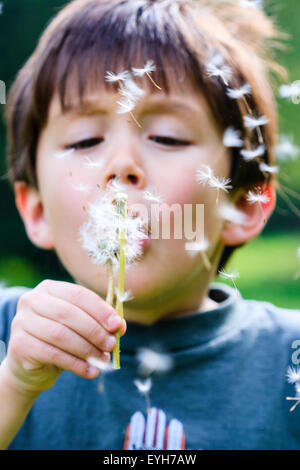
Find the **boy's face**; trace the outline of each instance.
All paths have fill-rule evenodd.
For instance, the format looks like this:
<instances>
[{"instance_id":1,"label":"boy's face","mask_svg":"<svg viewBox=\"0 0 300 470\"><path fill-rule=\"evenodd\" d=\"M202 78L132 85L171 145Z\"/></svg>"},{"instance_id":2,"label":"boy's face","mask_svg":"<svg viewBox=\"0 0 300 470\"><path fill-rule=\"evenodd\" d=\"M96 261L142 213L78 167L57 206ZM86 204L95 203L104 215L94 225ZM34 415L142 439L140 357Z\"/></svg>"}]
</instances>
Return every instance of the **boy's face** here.
<instances>
[{"instance_id":1,"label":"boy's face","mask_svg":"<svg viewBox=\"0 0 300 470\"><path fill-rule=\"evenodd\" d=\"M51 243L44 247L48 248L52 243L62 263L76 281L105 297L108 279L105 266L94 264L79 240L79 229L88 217L87 205L99 195L99 186L105 189L109 181L116 176L126 186L129 206L138 203L144 204L150 209L151 202L143 198L143 191L154 189L166 205L179 204L183 208L185 204L203 204L205 216L204 223L204 233L210 244L207 253L209 257L214 256L212 271L216 269L219 260L215 252L220 240L223 224L218 214L216 201L217 191L207 185L199 184L196 179L196 171L204 165L210 165L217 177L228 177L230 172L230 152L223 145L222 136L203 97L188 87L184 94L174 90L169 96L162 92L144 95L132 112L142 127L137 126L130 114L117 114L120 94L113 92L92 93L87 97L92 107L80 114L78 108L68 114L62 115L57 95L52 101L47 124L40 137L37 154L37 171L43 220ZM126 304L124 310L129 320L150 321L171 313L198 310L212 276L205 267L201 253L193 257L184 249L187 240L184 236L180 239L152 239L146 248L141 259L126 271L125 289L131 291L134 300ZM72 152L61 155L69 145L85 141ZM220 190L218 205L229 195ZM154 137L169 137L177 141L164 140L157 142ZM178 145L178 140L188 142L188 145Z\"/></svg>"}]
</instances>

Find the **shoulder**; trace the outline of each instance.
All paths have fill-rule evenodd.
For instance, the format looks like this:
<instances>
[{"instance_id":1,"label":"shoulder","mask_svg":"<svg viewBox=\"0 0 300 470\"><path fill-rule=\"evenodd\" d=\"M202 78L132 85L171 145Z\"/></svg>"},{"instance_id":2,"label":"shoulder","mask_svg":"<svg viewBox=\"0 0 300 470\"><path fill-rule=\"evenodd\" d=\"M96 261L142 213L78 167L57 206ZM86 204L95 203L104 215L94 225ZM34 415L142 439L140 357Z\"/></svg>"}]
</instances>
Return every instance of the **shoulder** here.
<instances>
[{"instance_id":1,"label":"shoulder","mask_svg":"<svg viewBox=\"0 0 300 470\"><path fill-rule=\"evenodd\" d=\"M15 316L18 301L21 296L25 293L31 289L27 287L18 286L14 287L1 287L0 290L0 340L7 342L10 330L10 326L14 316Z\"/></svg>"},{"instance_id":2,"label":"shoulder","mask_svg":"<svg viewBox=\"0 0 300 470\"><path fill-rule=\"evenodd\" d=\"M300 346L300 310L296 309L289 309L275 306L274 304L265 301L247 300L243 301L245 312L248 319L247 324L252 326L252 330L256 331L256 337L258 337L264 341L265 347L269 343L270 348L279 350L283 347L290 350L297 347L296 345Z\"/></svg>"}]
</instances>

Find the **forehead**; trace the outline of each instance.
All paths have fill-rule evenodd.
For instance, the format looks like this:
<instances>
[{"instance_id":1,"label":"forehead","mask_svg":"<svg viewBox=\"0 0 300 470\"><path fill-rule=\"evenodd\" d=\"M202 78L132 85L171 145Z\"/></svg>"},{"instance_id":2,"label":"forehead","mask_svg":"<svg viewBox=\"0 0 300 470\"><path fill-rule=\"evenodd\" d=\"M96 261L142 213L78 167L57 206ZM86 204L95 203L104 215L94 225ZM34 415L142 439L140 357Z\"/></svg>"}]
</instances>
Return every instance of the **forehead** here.
<instances>
[{"instance_id":1,"label":"forehead","mask_svg":"<svg viewBox=\"0 0 300 470\"><path fill-rule=\"evenodd\" d=\"M162 91L151 93L148 88L145 94L137 103L134 112L138 114L171 114L183 117L187 119L196 117L208 120L215 121L215 120L203 94L198 90L189 85L183 93L182 88L174 87L167 93ZM64 110L59 97L59 93L55 93L50 105L48 119L49 122L59 119L75 119L79 117L100 114L106 115L117 112L117 103L122 96L116 91L102 89L87 92L81 101L74 93L68 104L68 107Z\"/></svg>"}]
</instances>

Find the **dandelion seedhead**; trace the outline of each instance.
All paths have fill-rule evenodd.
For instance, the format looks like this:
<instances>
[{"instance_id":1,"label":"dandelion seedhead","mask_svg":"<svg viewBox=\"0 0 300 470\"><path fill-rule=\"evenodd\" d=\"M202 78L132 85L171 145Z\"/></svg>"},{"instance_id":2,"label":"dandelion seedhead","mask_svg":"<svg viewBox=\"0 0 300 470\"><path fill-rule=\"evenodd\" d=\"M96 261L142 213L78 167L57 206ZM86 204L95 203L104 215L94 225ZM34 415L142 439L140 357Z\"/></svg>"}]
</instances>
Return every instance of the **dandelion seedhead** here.
<instances>
[{"instance_id":1,"label":"dandelion seedhead","mask_svg":"<svg viewBox=\"0 0 300 470\"><path fill-rule=\"evenodd\" d=\"M138 241L148 236L143 229L144 223L139 217L129 217L123 221L118 211L117 205L108 199L103 197L94 203L90 203L88 208L89 218L80 228L80 240L84 249L88 251L92 259L94 264L105 264L110 260L114 268L119 267L119 241L120 231L124 230L126 241L125 249L126 263L126 268L143 254ZM114 201L117 196L122 193L116 193Z\"/></svg>"}]
</instances>

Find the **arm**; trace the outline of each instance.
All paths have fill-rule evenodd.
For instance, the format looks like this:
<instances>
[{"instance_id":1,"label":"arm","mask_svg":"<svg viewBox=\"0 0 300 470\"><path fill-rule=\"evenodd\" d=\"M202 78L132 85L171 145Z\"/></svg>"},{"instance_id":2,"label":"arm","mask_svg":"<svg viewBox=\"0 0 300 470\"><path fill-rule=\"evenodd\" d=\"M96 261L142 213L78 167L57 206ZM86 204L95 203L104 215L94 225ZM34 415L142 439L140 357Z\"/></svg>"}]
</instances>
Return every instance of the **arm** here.
<instances>
[{"instance_id":1,"label":"arm","mask_svg":"<svg viewBox=\"0 0 300 470\"><path fill-rule=\"evenodd\" d=\"M18 389L11 379L4 360L0 367L0 450L3 450L7 448L15 436L26 417L39 393L25 392L22 388Z\"/></svg>"}]
</instances>

